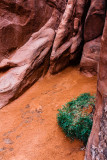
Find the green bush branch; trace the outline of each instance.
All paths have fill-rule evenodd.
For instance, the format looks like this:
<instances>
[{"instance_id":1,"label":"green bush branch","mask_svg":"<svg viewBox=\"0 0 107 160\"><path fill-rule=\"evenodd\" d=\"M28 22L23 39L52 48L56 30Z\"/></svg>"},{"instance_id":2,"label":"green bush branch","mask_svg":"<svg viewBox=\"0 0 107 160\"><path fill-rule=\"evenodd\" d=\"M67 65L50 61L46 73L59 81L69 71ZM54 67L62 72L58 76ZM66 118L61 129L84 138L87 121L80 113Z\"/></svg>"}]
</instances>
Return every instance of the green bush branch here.
<instances>
[{"instance_id":1,"label":"green bush branch","mask_svg":"<svg viewBox=\"0 0 107 160\"><path fill-rule=\"evenodd\" d=\"M93 122L93 112L95 105L95 96L91 96L90 93L83 93L85 94L81 94L77 99L74 99L66 104L63 108L58 110L60 112L57 115L57 120L59 125L63 130L67 136L68 137L72 138L70 139L75 139L75 138L80 140L83 141L84 145L86 145L88 140L88 138L90 134ZM92 112L90 113L87 112L87 110L90 106L92 108Z\"/></svg>"}]
</instances>

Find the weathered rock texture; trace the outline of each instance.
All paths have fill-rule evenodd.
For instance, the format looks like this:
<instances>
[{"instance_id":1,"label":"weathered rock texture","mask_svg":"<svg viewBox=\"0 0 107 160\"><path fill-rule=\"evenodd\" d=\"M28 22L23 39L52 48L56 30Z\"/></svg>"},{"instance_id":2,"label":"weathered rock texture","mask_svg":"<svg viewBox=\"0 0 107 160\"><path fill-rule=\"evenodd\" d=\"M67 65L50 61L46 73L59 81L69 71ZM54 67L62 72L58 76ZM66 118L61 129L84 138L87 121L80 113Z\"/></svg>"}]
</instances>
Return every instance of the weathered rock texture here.
<instances>
[{"instance_id":1,"label":"weathered rock texture","mask_svg":"<svg viewBox=\"0 0 107 160\"><path fill-rule=\"evenodd\" d=\"M106 1L104 0L92 0L91 3L90 8L89 8L87 16L85 20L84 29L84 38L85 44L83 50L83 55L80 64L80 70L84 72L92 75L96 75L97 73L97 67L100 51L100 36L102 35L103 27L104 27L105 15Z\"/></svg>"},{"instance_id":2,"label":"weathered rock texture","mask_svg":"<svg viewBox=\"0 0 107 160\"><path fill-rule=\"evenodd\" d=\"M88 75L96 75L97 73L97 67L99 60L100 51L101 45L101 37L99 37L95 39L88 42L84 44L82 56L80 66L80 70Z\"/></svg>"},{"instance_id":3,"label":"weathered rock texture","mask_svg":"<svg viewBox=\"0 0 107 160\"><path fill-rule=\"evenodd\" d=\"M107 82L107 17L106 20L104 31L102 36L105 18L106 4L106 0L14 0L1 0L0 3L0 73L0 108L1 108L16 98L20 95L36 81L42 76L44 76L48 70L53 74L60 71L70 64L77 64L80 60L80 70L86 73L97 74L97 65L100 58L99 69L98 84L98 88L96 110L94 117L94 122L91 134L88 142L85 160L107 160L107 86L106 88ZM101 49L101 56L100 53L100 47Z\"/></svg>"},{"instance_id":4,"label":"weathered rock texture","mask_svg":"<svg viewBox=\"0 0 107 160\"><path fill-rule=\"evenodd\" d=\"M96 74L97 67L97 63L99 59L100 45L100 37L102 33L104 23L105 13L105 0L65 0L25 0L27 1L21 0L12 1L6 0L0 0L0 35L1 39L0 44L0 69L1 73L0 84L0 107L2 107L10 102L21 94L29 87L49 70L53 74L59 72L67 66L71 64L77 64L80 60L83 49L83 54L81 62L81 70L87 72L87 69L92 74Z\"/></svg>"},{"instance_id":5,"label":"weathered rock texture","mask_svg":"<svg viewBox=\"0 0 107 160\"><path fill-rule=\"evenodd\" d=\"M106 1L104 0L91 0L91 4L89 9L88 12L85 22L84 29L84 39L85 41L89 41L94 39L101 35L103 30L105 17L105 8L106 4L105 6Z\"/></svg>"},{"instance_id":6,"label":"weathered rock texture","mask_svg":"<svg viewBox=\"0 0 107 160\"><path fill-rule=\"evenodd\" d=\"M101 41L101 51L99 64L98 77L98 83L97 98L96 109L94 117L94 123L93 125L91 134L89 139L88 142L85 159L88 160L107 160L107 16L106 19L103 35Z\"/></svg>"},{"instance_id":7,"label":"weathered rock texture","mask_svg":"<svg viewBox=\"0 0 107 160\"><path fill-rule=\"evenodd\" d=\"M10 0L0 0L0 61L4 58L8 58L12 54L14 50L18 48L26 42L30 37L32 33L38 31L46 22L50 17L52 12L52 8L48 6L44 0L25 0Z\"/></svg>"},{"instance_id":8,"label":"weathered rock texture","mask_svg":"<svg viewBox=\"0 0 107 160\"><path fill-rule=\"evenodd\" d=\"M8 59L3 60L1 63L0 68L6 69L10 69L5 73L5 75L1 77L0 82L0 107L1 107L8 103L11 99L16 98L29 86L29 87L44 74L47 72L49 65L49 52L52 45L55 33L53 29L49 28L45 28L42 32L34 34L26 44L15 52L14 56L8 60Z\"/></svg>"}]
</instances>

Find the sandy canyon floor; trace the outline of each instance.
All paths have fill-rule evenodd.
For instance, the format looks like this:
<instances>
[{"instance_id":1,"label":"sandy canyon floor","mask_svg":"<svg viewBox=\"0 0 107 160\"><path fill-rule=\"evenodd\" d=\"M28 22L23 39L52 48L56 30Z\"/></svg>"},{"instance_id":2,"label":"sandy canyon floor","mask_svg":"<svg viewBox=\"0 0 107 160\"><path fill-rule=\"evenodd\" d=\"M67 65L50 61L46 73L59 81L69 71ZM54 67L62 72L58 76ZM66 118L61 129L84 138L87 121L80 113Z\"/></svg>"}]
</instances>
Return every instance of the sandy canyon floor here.
<instances>
[{"instance_id":1,"label":"sandy canyon floor","mask_svg":"<svg viewBox=\"0 0 107 160\"><path fill-rule=\"evenodd\" d=\"M84 160L84 151L80 149L83 147L83 143L77 140L71 142L68 138L67 139L59 126L58 126L56 118L57 111L61 106L75 97L82 93L88 92L92 93L92 94L96 92L96 81L97 81L96 77L87 78L79 72L78 68L72 68L70 67L59 73L56 75L50 75L49 73L43 78L42 78L37 82L28 90L20 97L16 100L2 109L0 111L0 160Z\"/></svg>"}]
</instances>

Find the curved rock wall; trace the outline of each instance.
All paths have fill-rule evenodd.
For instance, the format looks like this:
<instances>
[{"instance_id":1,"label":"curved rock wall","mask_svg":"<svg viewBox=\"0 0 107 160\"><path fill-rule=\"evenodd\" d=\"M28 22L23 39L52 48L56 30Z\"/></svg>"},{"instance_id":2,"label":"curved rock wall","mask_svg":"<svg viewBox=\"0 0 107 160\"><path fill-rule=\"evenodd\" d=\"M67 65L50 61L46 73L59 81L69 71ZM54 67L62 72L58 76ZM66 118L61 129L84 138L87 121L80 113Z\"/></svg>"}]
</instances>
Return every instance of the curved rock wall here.
<instances>
[{"instance_id":1,"label":"curved rock wall","mask_svg":"<svg viewBox=\"0 0 107 160\"><path fill-rule=\"evenodd\" d=\"M86 155L85 159L88 160L106 160L107 158L107 17L106 15L106 20L103 35L101 39L101 50L98 73L98 77L97 94L97 99L96 108L94 116L94 121L91 134L89 139L88 142L86 153Z\"/></svg>"},{"instance_id":2,"label":"curved rock wall","mask_svg":"<svg viewBox=\"0 0 107 160\"><path fill-rule=\"evenodd\" d=\"M90 8L89 8L87 16L85 20L84 29L84 38L85 44L84 44L82 57L80 65L80 70L90 76L91 75L96 75L97 73L97 66L100 53L100 51L101 41L100 41L103 30L104 25L105 17L106 1L104 0L91 0Z\"/></svg>"},{"instance_id":3,"label":"curved rock wall","mask_svg":"<svg viewBox=\"0 0 107 160\"><path fill-rule=\"evenodd\" d=\"M0 0L0 61L4 58L9 58L12 53L13 55L13 51L23 45L30 37L32 33L38 31L46 22L51 16L52 12L52 8L48 6L44 0L34 1L36 0L25 0L27 1L21 0L10 0L12 1L6 0Z\"/></svg>"},{"instance_id":4,"label":"curved rock wall","mask_svg":"<svg viewBox=\"0 0 107 160\"><path fill-rule=\"evenodd\" d=\"M87 16L85 20L84 31L84 38L85 42L90 41L97 38L98 37L102 34L104 25L105 17L105 5L106 1L104 0L91 0L90 8L89 8Z\"/></svg>"},{"instance_id":5,"label":"curved rock wall","mask_svg":"<svg viewBox=\"0 0 107 160\"><path fill-rule=\"evenodd\" d=\"M96 75L97 73L97 68L99 60L100 51L101 45L101 37L99 37L95 39L85 43L83 49L82 58L80 64L80 71L84 72L85 74L89 76Z\"/></svg>"},{"instance_id":6,"label":"curved rock wall","mask_svg":"<svg viewBox=\"0 0 107 160\"><path fill-rule=\"evenodd\" d=\"M107 129L106 131L107 125L107 80L107 16L104 31L102 37L102 34L105 18L106 5L105 0L25 0L1 0L0 3L0 108L1 108L19 96L28 88L42 76L44 76L48 70L53 74L60 71L70 64L77 64L78 61L80 61L80 71L90 74L89 73L94 75L97 74L97 65L99 61L98 89L96 109L94 117L94 122L91 134L88 142L86 154L86 160L107 160Z\"/></svg>"},{"instance_id":7,"label":"curved rock wall","mask_svg":"<svg viewBox=\"0 0 107 160\"><path fill-rule=\"evenodd\" d=\"M14 38L19 42L19 41L16 36L17 35L19 37L23 35L25 31L26 31L23 42L26 41L26 34L31 34L30 31L34 31L33 29L35 28L35 32L31 35L31 37L23 46L18 49L15 50L11 55L7 56L6 57L6 52L3 51L3 54L1 54L1 60L2 58L0 65L1 76L0 81L0 108L2 107L16 98L21 94L42 76L46 74L46 73L49 68L50 60L50 56L55 35L55 31L58 27L60 20L61 15L63 14L62 9L61 11L55 7L56 8L51 8L49 4L49 7L48 4L44 3L44 1L40 0L37 4L37 1L33 1L31 9L32 13L31 15L32 15L24 26L22 24L21 26L21 30L24 28L29 30L22 30L24 31L18 33L15 31L13 40L10 34L10 36L8 35L10 39L10 44L14 46L15 47L16 46L12 43L15 41ZM9 50L8 42L3 42L3 46L7 44L7 48L5 47L3 48ZM34 10L34 3L38 9ZM34 26L33 27L31 22L33 21ZM12 27L12 32L8 32L13 34L13 29ZM17 24L15 28L18 28ZM4 37L6 38L6 34ZM29 2L30 4L30 1L26 1Z\"/></svg>"},{"instance_id":8,"label":"curved rock wall","mask_svg":"<svg viewBox=\"0 0 107 160\"><path fill-rule=\"evenodd\" d=\"M67 66L71 64L77 64L80 60L83 49L83 53L80 65L80 70L87 73L88 72L95 75L97 72L97 64L99 60L100 44L101 44L100 39L102 32L104 23L105 13L105 0L45 0L25 0L27 1L21 0L12 1L6 0L0 0L0 35L1 39L0 44L0 62L1 60L0 67L1 76L0 81L0 107L2 107L10 102L21 94L43 75L49 70L51 74L57 73L63 69ZM100 25L97 27L96 19Z\"/></svg>"}]
</instances>

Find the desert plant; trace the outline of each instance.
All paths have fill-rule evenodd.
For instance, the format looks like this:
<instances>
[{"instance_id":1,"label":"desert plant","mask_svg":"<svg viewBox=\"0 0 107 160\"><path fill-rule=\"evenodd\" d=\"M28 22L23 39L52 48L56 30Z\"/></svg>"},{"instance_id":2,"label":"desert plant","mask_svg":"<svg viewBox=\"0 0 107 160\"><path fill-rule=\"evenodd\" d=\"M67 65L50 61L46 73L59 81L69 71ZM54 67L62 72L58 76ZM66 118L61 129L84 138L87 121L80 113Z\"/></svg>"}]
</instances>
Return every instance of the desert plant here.
<instances>
[{"instance_id":1,"label":"desert plant","mask_svg":"<svg viewBox=\"0 0 107 160\"><path fill-rule=\"evenodd\" d=\"M93 110L95 106L95 96L92 96L88 93L83 93L85 94L81 94L77 99L74 99L63 106L63 108L58 110L60 112L57 115L57 120L60 127L62 128L66 135L72 139L77 139L82 140L85 145L87 144L87 141L90 134L93 122Z\"/></svg>"}]
</instances>

